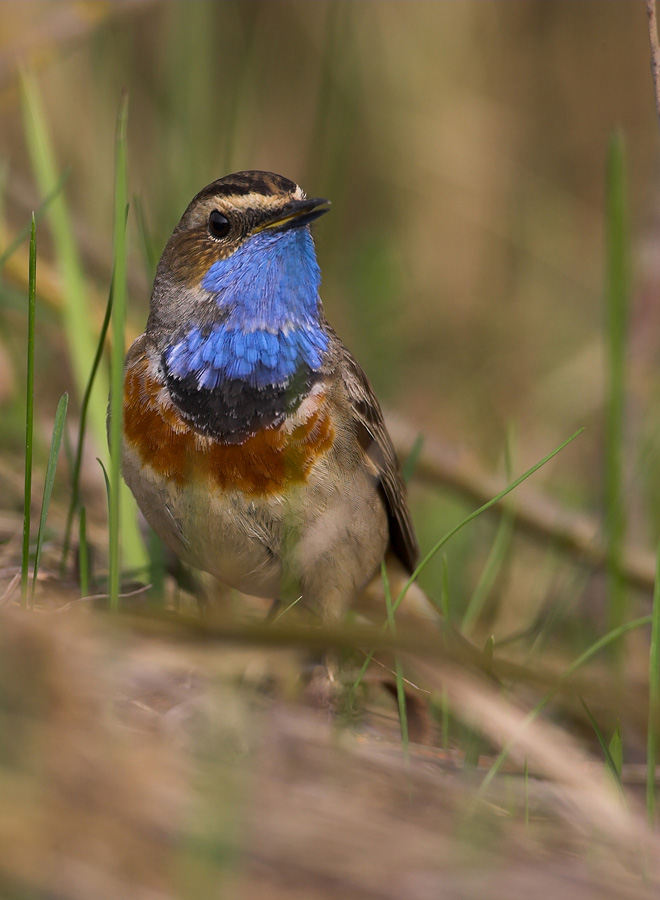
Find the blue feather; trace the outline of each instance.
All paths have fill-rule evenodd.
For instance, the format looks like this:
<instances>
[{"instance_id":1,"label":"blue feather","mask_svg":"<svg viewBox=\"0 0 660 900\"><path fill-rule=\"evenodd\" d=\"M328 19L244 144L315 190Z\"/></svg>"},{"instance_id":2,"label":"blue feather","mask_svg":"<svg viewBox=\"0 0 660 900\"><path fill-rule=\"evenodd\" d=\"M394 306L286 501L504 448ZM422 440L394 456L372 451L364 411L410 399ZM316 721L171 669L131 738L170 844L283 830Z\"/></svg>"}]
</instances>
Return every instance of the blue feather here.
<instances>
[{"instance_id":1,"label":"blue feather","mask_svg":"<svg viewBox=\"0 0 660 900\"><path fill-rule=\"evenodd\" d=\"M278 233L261 232L251 237L231 256L210 266L199 287L212 293L223 317L204 334L196 324L166 351L166 360L171 373L180 378L194 375L200 388L214 388L225 379L240 379L255 387L286 384L302 365L316 371L320 368L330 341L322 326L318 293L320 273L309 228L300 228Z\"/></svg>"}]
</instances>

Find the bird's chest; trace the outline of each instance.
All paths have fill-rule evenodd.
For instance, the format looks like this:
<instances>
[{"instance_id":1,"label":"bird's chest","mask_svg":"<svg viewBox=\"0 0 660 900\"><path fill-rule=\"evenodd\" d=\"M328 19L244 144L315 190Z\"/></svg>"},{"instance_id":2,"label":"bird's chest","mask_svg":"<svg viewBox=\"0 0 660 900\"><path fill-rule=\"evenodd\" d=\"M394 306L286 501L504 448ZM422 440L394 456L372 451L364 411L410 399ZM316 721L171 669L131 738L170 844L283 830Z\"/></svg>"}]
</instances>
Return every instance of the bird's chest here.
<instances>
[{"instance_id":1,"label":"bird's chest","mask_svg":"<svg viewBox=\"0 0 660 900\"><path fill-rule=\"evenodd\" d=\"M127 367L124 389L124 475L148 521L168 546L189 562L250 593L272 597L279 588L287 539L308 526L318 505L317 493L327 479L328 460L336 435L326 391L318 384L295 412L277 427L261 429L241 444L223 443L196 431L180 415L146 355L139 355Z\"/></svg>"},{"instance_id":2,"label":"bird's chest","mask_svg":"<svg viewBox=\"0 0 660 900\"><path fill-rule=\"evenodd\" d=\"M147 356L137 358L127 369L124 388L124 434L126 448L150 474L179 486L224 493L237 492L255 499L277 495L305 483L315 465L333 446L334 432L330 408L323 384L315 385L293 414L285 417L279 426L260 428L241 443L225 443L196 430L184 419L171 401L168 391L158 378Z\"/></svg>"}]
</instances>

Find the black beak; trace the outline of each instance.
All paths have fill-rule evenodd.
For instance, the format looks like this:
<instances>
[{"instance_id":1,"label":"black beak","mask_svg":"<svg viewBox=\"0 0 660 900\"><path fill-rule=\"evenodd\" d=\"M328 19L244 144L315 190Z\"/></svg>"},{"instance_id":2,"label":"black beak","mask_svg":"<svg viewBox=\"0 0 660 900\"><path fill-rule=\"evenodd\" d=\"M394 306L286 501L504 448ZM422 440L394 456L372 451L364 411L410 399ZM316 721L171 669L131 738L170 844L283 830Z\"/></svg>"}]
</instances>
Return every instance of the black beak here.
<instances>
[{"instance_id":1,"label":"black beak","mask_svg":"<svg viewBox=\"0 0 660 900\"><path fill-rule=\"evenodd\" d=\"M253 234L265 230L280 232L307 225L328 211L330 206L330 201L322 198L316 198L289 202L283 207L266 220L253 229Z\"/></svg>"}]
</instances>

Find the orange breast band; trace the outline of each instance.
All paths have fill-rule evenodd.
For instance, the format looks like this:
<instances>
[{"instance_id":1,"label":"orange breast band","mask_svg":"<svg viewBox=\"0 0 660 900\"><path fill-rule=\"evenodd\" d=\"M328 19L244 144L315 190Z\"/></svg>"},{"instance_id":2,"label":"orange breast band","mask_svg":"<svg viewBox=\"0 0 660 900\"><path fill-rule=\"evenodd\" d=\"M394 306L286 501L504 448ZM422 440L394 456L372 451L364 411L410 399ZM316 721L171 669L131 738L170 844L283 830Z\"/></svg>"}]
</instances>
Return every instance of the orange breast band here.
<instances>
[{"instance_id":1,"label":"orange breast band","mask_svg":"<svg viewBox=\"0 0 660 900\"><path fill-rule=\"evenodd\" d=\"M126 372L124 386L124 432L127 443L137 451L142 462L164 477L183 485L191 480L210 482L210 486L257 495L272 494L281 491L289 484L304 482L316 460L330 449L335 436L324 394L318 393L316 406L305 420L288 433L284 426L264 429L240 444L224 444L215 439L198 433L183 419L171 402L163 386L150 372L150 364L145 355L130 364Z\"/></svg>"}]
</instances>

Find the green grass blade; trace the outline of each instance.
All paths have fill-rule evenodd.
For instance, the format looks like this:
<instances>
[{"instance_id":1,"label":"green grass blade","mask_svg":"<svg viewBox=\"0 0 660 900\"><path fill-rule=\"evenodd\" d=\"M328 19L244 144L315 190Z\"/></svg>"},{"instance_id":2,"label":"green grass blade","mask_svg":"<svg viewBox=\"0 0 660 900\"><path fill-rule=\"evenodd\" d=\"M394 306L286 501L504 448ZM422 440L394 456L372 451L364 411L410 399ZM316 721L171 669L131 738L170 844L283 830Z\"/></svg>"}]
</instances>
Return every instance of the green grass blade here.
<instances>
[{"instance_id":1,"label":"green grass blade","mask_svg":"<svg viewBox=\"0 0 660 900\"><path fill-rule=\"evenodd\" d=\"M648 625L651 621L651 616L643 616L622 625L610 631L596 641L579 656L565 671L558 680L556 684L535 706L527 715L522 722L520 730L521 732L533 722L553 698L564 682L589 661L602 649L606 648L632 630ZM487 773L478 790L477 795L481 795L492 781L498 772L516 743L515 738L507 742Z\"/></svg>"},{"instance_id":2,"label":"green grass blade","mask_svg":"<svg viewBox=\"0 0 660 900\"><path fill-rule=\"evenodd\" d=\"M443 554L442 561L442 579L441 606L444 622L449 626L451 619L449 593L449 586L448 565L446 557ZM441 695L442 740L443 749L448 751L449 743L450 709L447 689L443 688Z\"/></svg>"},{"instance_id":3,"label":"green grass blade","mask_svg":"<svg viewBox=\"0 0 660 900\"><path fill-rule=\"evenodd\" d=\"M581 428L570 437L528 470L512 482L502 491L490 500L464 518L430 549L414 570L402 589L394 605L394 612L398 608L408 590L423 569L441 548L460 530L488 509L497 503L552 459L581 434L585 428Z\"/></svg>"},{"instance_id":4,"label":"green grass blade","mask_svg":"<svg viewBox=\"0 0 660 900\"><path fill-rule=\"evenodd\" d=\"M655 814L655 797L657 754L658 731L660 724L660 542L657 553L655 582L653 599L649 667L649 696L647 746L647 768L646 797L647 815L650 826L654 826Z\"/></svg>"},{"instance_id":5,"label":"green grass blade","mask_svg":"<svg viewBox=\"0 0 660 900\"><path fill-rule=\"evenodd\" d=\"M393 605L393 614L397 610L405 595L422 570L438 551L461 529L498 502L553 458L581 434L585 428L581 428L549 454L516 479L492 499L471 513L462 520L431 548L414 570L402 589ZM352 691L355 692L373 657L373 651L370 651L365 660L352 687Z\"/></svg>"},{"instance_id":6,"label":"green grass blade","mask_svg":"<svg viewBox=\"0 0 660 900\"><path fill-rule=\"evenodd\" d=\"M89 550L86 531L86 507L81 505L79 519L79 557L78 561L79 567L79 577L81 596L88 596L90 592L89 588L90 582L90 565Z\"/></svg>"},{"instance_id":7,"label":"green grass blade","mask_svg":"<svg viewBox=\"0 0 660 900\"><path fill-rule=\"evenodd\" d=\"M600 745L608 768L620 789L622 789L621 772L621 765L612 752L612 748L606 741L592 713L583 698L579 697L580 702L584 709ZM620 731L618 728L613 738L613 742L618 734L619 744L621 747L621 740Z\"/></svg>"},{"instance_id":8,"label":"green grass blade","mask_svg":"<svg viewBox=\"0 0 660 900\"><path fill-rule=\"evenodd\" d=\"M469 635L481 614L506 557L514 530L515 514L510 510L505 510L501 517L493 543L484 568L464 613L461 625L461 629L464 634Z\"/></svg>"},{"instance_id":9,"label":"green grass blade","mask_svg":"<svg viewBox=\"0 0 660 900\"><path fill-rule=\"evenodd\" d=\"M62 174L54 187L33 213L33 218L37 222L41 219L50 204L60 192L64 186L72 170L68 167ZM14 239L0 256L0 271L13 254L27 238L31 236L32 223L30 221L25 227L18 232Z\"/></svg>"},{"instance_id":10,"label":"green grass blade","mask_svg":"<svg viewBox=\"0 0 660 900\"><path fill-rule=\"evenodd\" d=\"M110 481L107 469L102 460L97 457L97 461L102 471L106 492L106 497L108 505L108 510L110 505Z\"/></svg>"},{"instance_id":11,"label":"green grass blade","mask_svg":"<svg viewBox=\"0 0 660 900\"><path fill-rule=\"evenodd\" d=\"M126 134L128 107L126 93L121 100L117 121L116 137L114 235L113 298L110 412L110 469L109 473L110 489L109 516L109 586L110 608L114 610L118 609L121 571L120 520L122 429L123 411L122 405L125 327L127 298L126 245L127 177L126 146Z\"/></svg>"},{"instance_id":12,"label":"green grass blade","mask_svg":"<svg viewBox=\"0 0 660 900\"><path fill-rule=\"evenodd\" d=\"M33 600L45 533L45 529L57 464L62 442L68 404L68 394L64 393L60 399L56 412L47 465L42 502L40 519L38 529L32 582L31 601Z\"/></svg>"},{"instance_id":13,"label":"green grass blade","mask_svg":"<svg viewBox=\"0 0 660 900\"><path fill-rule=\"evenodd\" d=\"M401 468L401 474L405 484L411 480L418 463L424 441L424 437L420 432L417 436Z\"/></svg>"},{"instance_id":14,"label":"green grass blade","mask_svg":"<svg viewBox=\"0 0 660 900\"><path fill-rule=\"evenodd\" d=\"M395 655L395 677L402 746L406 758L409 752L409 732L407 718L407 711L403 672L400 657ZM387 614L387 624L392 633L395 633L396 629L389 579L385 562L381 562L381 576L383 584Z\"/></svg>"},{"instance_id":15,"label":"green grass blade","mask_svg":"<svg viewBox=\"0 0 660 900\"><path fill-rule=\"evenodd\" d=\"M509 509L502 514L491 549L480 577L464 613L461 625L461 629L464 634L469 635L482 612L504 562L510 545L514 530L515 514ZM512 441L512 429L509 428L505 449L506 480L511 480L512 474L511 447Z\"/></svg>"},{"instance_id":16,"label":"green grass blade","mask_svg":"<svg viewBox=\"0 0 660 900\"><path fill-rule=\"evenodd\" d=\"M605 526L608 549L608 625L613 629L625 621L627 610L627 592L621 573L621 563L625 530L625 504L623 480L623 460L626 338L629 313L629 247L626 202L625 151L622 134L615 134L610 141L607 164L606 230L607 248L606 317L607 377L605 419Z\"/></svg>"},{"instance_id":17,"label":"green grass blade","mask_svg":"<svg viewBox=\"0 0 660 900\"><path fill-rule=\"evenodd\" d=\"M60 189L53 197L49 205L48 214L57 264L62 277L63 295L66 300L62 314L65 333L78 396L82 397L94 354L94 340L84 275L64 194ZM59 180L55 158L37 82L32 73L24 71L21 78L21 91L25 132L28 150L39 188L44 196L50 196L58 185ZM98 378L95 400L90 409L90 419L95 438L99 446L105 445L105 411L108 388L106 379Z\"/></svg>"},{"instance_id":18,"label":"green grass blade","mask_svg":"<svg viewBox=\"0 0 660 900\"><path fill-rule=\"evenodd\" d=\"M27 606L28 598L28 573L31 518L31 496L33 453L34 395L34 365L36 286L36 221L33 213L30 229L28 308L26 400L25 470L23 532L21 578L21 600L23 608Z\"/></svg>"},{"instance_id":19,"label":"green grass blade","mask_svg":"<svg viewBox=\"0 0 660 900\"><path fill-rule=\"evenodd\" d=\"M80 479L90 399L98 370L102 357L110 320L113 302L113 294L111 285L106 306L104 318L98 339L95 354L83 396L81 405L77 439L76 452L71 471L71 493L64 534L60 570L62 575L65 571L69 552L73 520L78 505L80 494Z\"/></svg>"}]
</instances>

